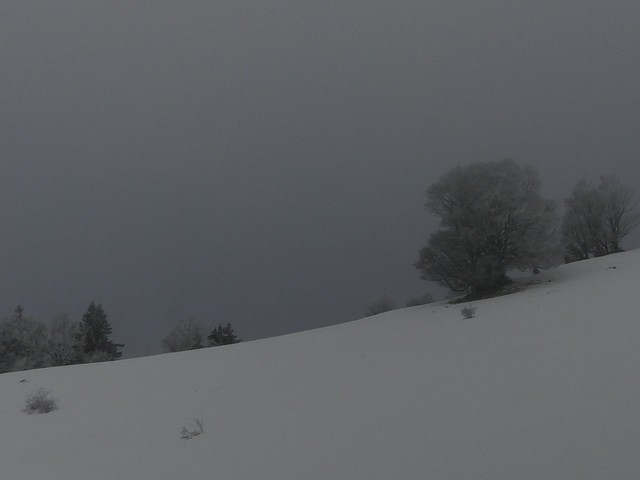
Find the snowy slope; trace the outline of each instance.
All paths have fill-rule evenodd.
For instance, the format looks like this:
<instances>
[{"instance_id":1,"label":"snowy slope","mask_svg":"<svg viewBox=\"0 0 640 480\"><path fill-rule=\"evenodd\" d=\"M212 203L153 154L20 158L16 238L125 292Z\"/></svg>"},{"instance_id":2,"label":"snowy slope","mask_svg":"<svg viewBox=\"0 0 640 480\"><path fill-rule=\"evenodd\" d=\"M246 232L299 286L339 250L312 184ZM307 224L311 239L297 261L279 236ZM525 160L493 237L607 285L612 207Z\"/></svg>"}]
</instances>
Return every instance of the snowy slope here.
<instances>
[{"instance_id":1,"label":"snowy slope","mask_svg":"<svg viewBox=\"0 0 640 480\"><path fill-rule=\"evenodd\" d=\"M47 369L0 375L0 478L9 480L68 479L179 479L409 479L636 479L640 473L640 250L564 266L529 279L537 282L521 293L475 302L476 318L462 319L461 306L440 303L400 310L333 327L237 345L107 363ZM40 386L52 390L61 408L53 413L27 416L22 410L26 396ZM204 435L181 441L180 432L193 416L204 419Z\"/></svg>"}]
</instances>

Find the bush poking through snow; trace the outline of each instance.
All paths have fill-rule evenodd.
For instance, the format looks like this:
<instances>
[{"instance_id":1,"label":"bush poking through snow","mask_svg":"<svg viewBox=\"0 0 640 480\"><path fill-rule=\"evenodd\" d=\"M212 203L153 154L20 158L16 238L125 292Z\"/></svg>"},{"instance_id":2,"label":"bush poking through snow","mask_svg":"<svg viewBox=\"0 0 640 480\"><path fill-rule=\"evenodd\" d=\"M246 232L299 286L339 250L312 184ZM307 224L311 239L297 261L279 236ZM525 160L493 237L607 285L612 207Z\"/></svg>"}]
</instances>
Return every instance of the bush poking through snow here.
<instances>
[{"instance_id":1,"label":"bush poking through snow","mask_svg":"<svg viewBox=\"0 0 640 480\"><path fill-rule=\"evenodd\" d=\"M51 392L41 387L36 392L31 394L27 397L23 411L30 415L30 414L37 413L41 414L50 412L57 409L57 400L49 396Z\"/></svg>"},{"instance_id":2,"label":"bush poking through snow","mask_svg":"<svg viewBox=\"0 0 640 480\"><path fill-rule=\"evenodd\" d=\"M372 316L396 309L395 302L385 295L384 295L366 308L364 312L365 317Z\"/></svg>"},{"instance_id":3,"label":"bush poking through snow","mask_svg":"<svg viewBox=\"0 0 640 480\"><path fill-rule=\"evenodd\" d=\"M419 297L413 297L408 300L405 307L410 307L422 305L429 304L434 302L434 298L432 292L427 292Z\"/></svg>"},{"instance_id":4,"label":"bush poking through snow","mask_svg":"<svg viewBox=\"0 0 640 480\"><path fill-rule=\"evenodd\" d=\"M475 317L475 315L476 307L470 306L468 306L463 308L461 312L462 316L466 319L470 319L474 317Z\"/></svg>"},{"instance_id":5,"label":"bush poking through snow","mask_svg":"<svg viewBox=\"0 0 640 480\"><path fill-rule=\"evenodd\" d=\"M190 429L186 426L183 426L181 433L181 439L190 439L203 433L204 433L203 422L202 416L201 418L192 418L191 421L193 425Z\"/></svg>"}]
</instances>

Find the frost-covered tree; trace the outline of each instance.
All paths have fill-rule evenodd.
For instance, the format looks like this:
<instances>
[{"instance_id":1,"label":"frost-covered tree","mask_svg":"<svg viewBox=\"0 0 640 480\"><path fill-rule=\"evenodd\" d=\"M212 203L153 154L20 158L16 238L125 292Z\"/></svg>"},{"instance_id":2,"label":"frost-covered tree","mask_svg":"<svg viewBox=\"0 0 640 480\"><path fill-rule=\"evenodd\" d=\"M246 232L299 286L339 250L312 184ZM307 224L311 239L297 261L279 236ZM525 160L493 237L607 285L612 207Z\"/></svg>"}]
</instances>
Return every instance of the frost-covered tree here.
<instances>
[{"instance_id":1,"label":"frost-covered tree","mask_svg":"<svg viewBox=\"0 0 640 480\"><path fill-rule=\"evenodd\" d=\"M234 332L231 323L227 323L224 328L220 323L216 328L212 330L208 337L209 342L209 346L215 346L228 345L238 343L241 341Z\"/></svg>"},{"instance_id":2,"label":"frost-covered tree","mask_svg":"<svg viewBox=\"0 0 640 480\"><path fill-rule=\"evenodd\" d=\"M605 232L610 251L614 253L622 251L621 243L622 239L632 232L633 229L638 225L639 217L634 211L636 205L636 201L634 191L622 184L616 176L612 175L600 176L600 182L598 190L603 203Z\"/></svg>"},{"instance_id":3,"label":"frost-covered tree","mask_svg":"<svg viewBox=\"0 0 640 480\"><path fill-rule=\"evenodd\" d=\"M430 236L415 265L420 270L422 278L434 281L455 292L481 296L496 292L510 281L508 274L511 270L535 269L546 266L550 261L554 243L556 224L555 203L539 196L540 182L537 171L528 165L520 166L510 158L502 161L475 163L464 167L459 166L451 170L426 191L426 207L440 219L440 230Z\"/></svg>"},{"instance_id":4,"label":"frost-covered tree","mask_svg":"<svg viewBox=\"0 0 640 480\"><path fill-rule=\"evenodd\" d=\"M567 262L585 259L595 256L601 256L622 251L621 242L637 225L639 218L634 212L636 203L633 191L621 183L618 178L612 175L601 176L598 186L594 186L583 180L578 183L572 192L571 196L565 200L565 211L562 223L562 233L565 241L566 251L565 259Z\"/></svg>"},{"instance_id":5,"label":"frost-covered tree","mask_svg":"<svg viewBox=\"0 0 640 480\"><path fill-rule=\"evenodd\" d=\"M168 352L174 352L198 349L204 347L203 342L205 334L204 329L199 321L193 317L190 317L181 321L162 339L161 344L163 351Z\"/></svg>"},{"instance_id":6,"label":"frost-covered tree","mask_svg":"<svg viewBox=\"0 0 640 480\"><path fill-rule=\"evenodd\" d=\"M387 296L384 295L366 307L364 314L366 316L371 316L393 310L396 308L395 302Z\"/></svg>"},{"instance_id":7,"label":"frost-covered tree","mask_svg":"<svg viewBox=\"0 0 640 480\"><path fill-rule=\"evenodd\" d=\"M583 180L578 183L572 192L571 196L565 200L565 211L562 223L562 232L566 245L566 260L570 261L586 259L592 256L600 256L606 254L607 242L603 227L604 210L602 201L597 188L593 188L590 184Z\"/></svg>"},{"instance_id":8,"label":"frost-covered tree","mask_svg":"<svg viewBox=\"0 0 640 480\"><path fill-rule=\"evenodd\" d=\"M46 349L47 329L45 324L33 317L24 314L24 309L19 305L12 316L4 319L0 323L0 372L16 371L25 370L47 366L47 356Z\"/></svg>"},{"instance_id":9,"label":"frost-covered tree","mask_svg":"<svg viewBox=\"0 0 640 480\"><path fill-rule=\"evenodd\" d=\"M49 335L47 343L47 349L49 360L49 365L54 366L70 365L82 362L83 354L83 347L80 336L80 326L78 322L71 321L67 315L58 315L52 319L49 330Z\"/></svg>"},{"instance_id":10,"label":"frost-covered tree","mask_svg":"<svg viewBox=\"0 0 640 480\"><path fill-rule=\"evenodd\" d=\"M109 337L112 333L112 328L101 304L97 305L92 301L87 310L83 316L79 326L84 362L111 360L120 358L122 354L118 349L125 345L114 343Z\"/></svg>"}]
</instances>

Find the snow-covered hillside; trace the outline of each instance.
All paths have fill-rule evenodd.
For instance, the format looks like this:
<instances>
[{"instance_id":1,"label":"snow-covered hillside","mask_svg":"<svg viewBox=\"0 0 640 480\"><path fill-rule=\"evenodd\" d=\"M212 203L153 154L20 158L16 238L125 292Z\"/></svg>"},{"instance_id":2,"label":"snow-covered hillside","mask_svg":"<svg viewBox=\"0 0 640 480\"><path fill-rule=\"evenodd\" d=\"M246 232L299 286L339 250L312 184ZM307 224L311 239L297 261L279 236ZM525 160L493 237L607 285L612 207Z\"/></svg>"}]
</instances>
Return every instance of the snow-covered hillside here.
<instances>
[{"instance_id":1,"label":"snow-covered hillside","mask_svg":"<svg viewBox=\"0 0 640 480\"><path fill-rule=\"evenodd\" d=\"M536 282L523 292L474 303L476 318L463 319L460 306L440 303L400 310L333 327L231 346L106 363L0 374L0 477L7 480L219 479L260 480L518 479L636 479L640 468L640 250L560 267L527 280ZM50 389L60 408L50 414L23 414L25 398L39 387ZM204 434L182 441L180 431L194 416L204 420Z\"/></svg>"}]
</instances>

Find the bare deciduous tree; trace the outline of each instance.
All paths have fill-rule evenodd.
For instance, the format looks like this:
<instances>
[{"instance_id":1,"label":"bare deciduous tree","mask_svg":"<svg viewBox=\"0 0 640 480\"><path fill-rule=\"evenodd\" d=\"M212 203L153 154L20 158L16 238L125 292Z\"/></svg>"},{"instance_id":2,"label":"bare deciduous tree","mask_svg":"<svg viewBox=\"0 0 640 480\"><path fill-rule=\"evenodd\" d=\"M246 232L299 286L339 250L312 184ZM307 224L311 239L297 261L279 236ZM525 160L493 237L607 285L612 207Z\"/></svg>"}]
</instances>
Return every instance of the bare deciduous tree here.
<instances>
[{"instance_id":1,"label":"bare deciduous tree","mask_svg":"<svg viewBox=\"0 0 640 480\"><path fill-rule=\"evenodd\" d=\"M621 241L638 225L638 216L633 212L636 205L634 192L620 182L618 178L612 175L601 176L599 185L595 187L583 180L578 183L572 192L571 196L565 200L566 208L562 224L562 232L565 240L566 250L565 258L567 262L585 259L595 256L601 256L622 251Z\"/></svg>"},{"instance_id":2,"label":"bare deciduous tree","mask_svg":"<svg viewBox=\"0 0 640 480\"><path fill-rule=\"evenodd\" d=\"M610 175L600 177L600 184L598 189L603 203L604 219L606 239L612 252L620 252L622 249L620 244L622 239L628 235L638 224L638 216L633 212L636 205L634 192L629 188L622 184L616 176Z\"/></svg>"}]
</instances>

